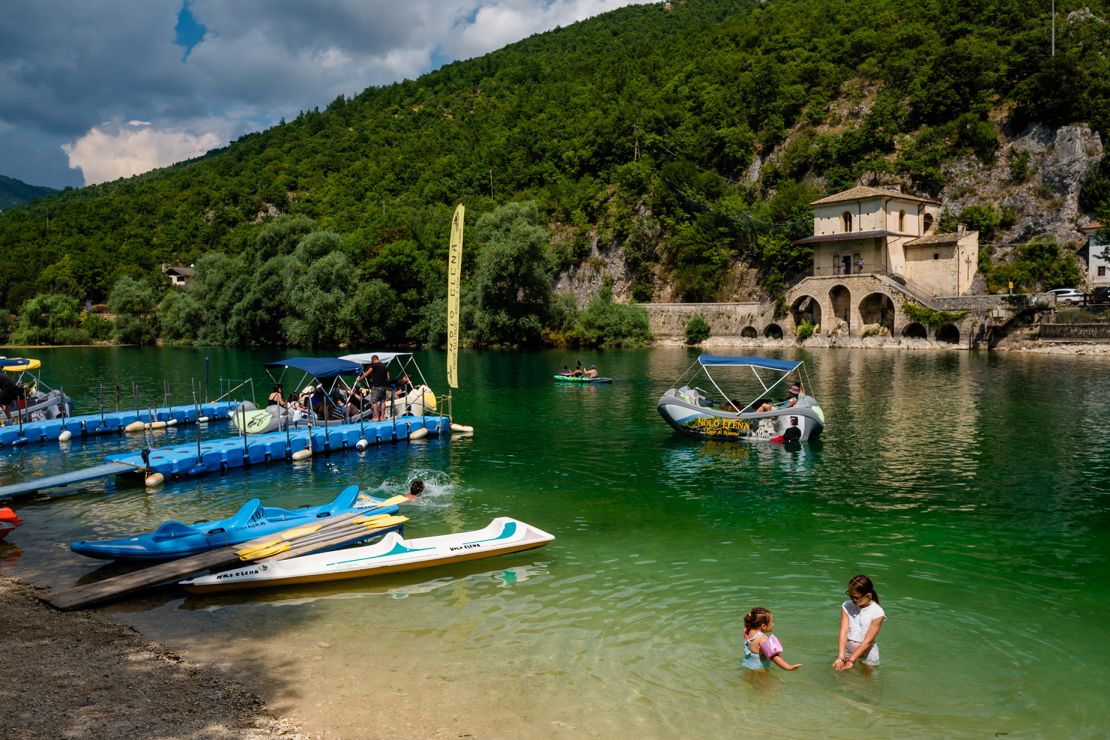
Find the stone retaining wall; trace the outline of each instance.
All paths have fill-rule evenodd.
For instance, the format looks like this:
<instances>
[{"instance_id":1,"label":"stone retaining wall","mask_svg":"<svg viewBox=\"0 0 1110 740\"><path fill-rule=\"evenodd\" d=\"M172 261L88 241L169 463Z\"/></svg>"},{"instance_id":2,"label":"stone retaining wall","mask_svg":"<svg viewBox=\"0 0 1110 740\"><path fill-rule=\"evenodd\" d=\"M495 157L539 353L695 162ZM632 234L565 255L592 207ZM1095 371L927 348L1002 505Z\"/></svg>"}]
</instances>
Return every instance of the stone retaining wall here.
<instances>
[{"instance_id":1,"label":"stone retaining wall","mask_svg":"<svg viewBox=\"0 0 1110 740\"><path fill-rule=\"evenodd\" d=\"M650 329L657 339L684 339L687 322L696 314L702 315L710 327L712 336L741 336L745 328L752 327L760 336L765 325L772 321L771 311L774 307L756 302L737 303L712 303L690 304L662 303L640 304L648 312Z\"/></svg>"},{"instance_id":2,"label":"stone retaining wall","mask_svg":"<svg viewBox=\"0 0 1110 740\"><path fill-rule=\"evenodd\" d=\"M1046 324L1040 324L1039 339L1050 341L1105 341L1110 340L1110 323L1070 324Z\"/></svg>"}]
</instances>

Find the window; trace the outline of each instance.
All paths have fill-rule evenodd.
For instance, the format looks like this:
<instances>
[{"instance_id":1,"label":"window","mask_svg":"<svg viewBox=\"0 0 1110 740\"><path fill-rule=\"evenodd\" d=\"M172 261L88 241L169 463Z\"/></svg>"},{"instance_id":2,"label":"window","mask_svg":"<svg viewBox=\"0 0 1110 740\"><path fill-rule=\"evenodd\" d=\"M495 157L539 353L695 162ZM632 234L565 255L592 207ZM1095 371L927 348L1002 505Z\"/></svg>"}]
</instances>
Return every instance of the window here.
<instances>
[{"instance_id":1,"label":"window","mask_svg":"<svg viewBox=\"0 0 1110 740\"><path fill-rule=\"evenodd\" d=\"M898 220L898 231L901 233L905 233L905 211L900 209Z\"/></svg>"},{"instance_id":2,"label":"window","mask_svg":"<svg viewBox=\"0 0 1110 740\"><path fill-rule=\"evenodd\" d=\"M1100 277L1105 277L1106 275L1106 266L1098 266L1097 271L1097 276Z\"/></svg>"},{"instance_id":3,"label":"window","mask_svg":"<svg viewBox=\"0 0 1110 740\"><path fill-rule=\"evenodd\" d=\"M842 215L842 228L845 233L852 231L852 215L849 211L845 211Z\"/></svg>"},{"instance_id":4,"label":"window","mask_svg":"<svg viewBox=\"0 0 1110 740\"><path fill-rule=\"evenodd\" d=\"M939 260L939 252L933 254L933 259L934 261Z\"/></svg>"},{"instance_id":5,"label":"window","mask_svg":"<svg viewBox=\"0 0 1110 740\"><path fill-rule=\"evenodd\" d=\"M934 219L932 214L926 213L923 218L924 232L927 233L931 228L933 224Z\"/></svg>"}]
</instances>

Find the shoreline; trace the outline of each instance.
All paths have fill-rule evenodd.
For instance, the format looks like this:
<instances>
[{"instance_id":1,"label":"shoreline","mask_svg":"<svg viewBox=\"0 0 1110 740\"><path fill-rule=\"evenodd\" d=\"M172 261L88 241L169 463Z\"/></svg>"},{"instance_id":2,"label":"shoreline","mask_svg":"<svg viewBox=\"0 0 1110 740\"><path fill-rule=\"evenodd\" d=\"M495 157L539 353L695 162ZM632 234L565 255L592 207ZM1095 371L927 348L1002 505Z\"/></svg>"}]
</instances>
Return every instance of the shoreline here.
<instances>
[{"instance_id":1,"label":"shoreline","mask_svg":"<svg viewBox=\"0 0 1110 740\"><path fill-rule=\"evenodd\" d=\"M839 337L813 337L804 341L757 338L753 339L731 336L710 337L698 345L689 345L681 338L667 338L654 340L650 348L670 348L674 347L714 349L718 348L795 349L861 349L966 352L1024 352L1034 354L1100 355L1110 354L1110 342L1047 342L1030 339L1015 339L990 349L973 349L961 344L955 344L922 339L878 337L855 338Z\"/></svg>"},{"instance_id":2,"label":"shoreline","mask_svg":"<svg viewBox=\"0 0 1110 740\"><path fill-rule=\"evenodd\" d=\"M5 735L14 738L133 737L191 737L301 740L308 737L292 721L272 713L261 698L213 667L194 665L163 645L151 641L136 630L93 612L59 612L38 599L47 590L16 578L0 577L0 634L4 634L5 680L0 687L0 698L6 708Z\"/></svg>"}]
</instances>

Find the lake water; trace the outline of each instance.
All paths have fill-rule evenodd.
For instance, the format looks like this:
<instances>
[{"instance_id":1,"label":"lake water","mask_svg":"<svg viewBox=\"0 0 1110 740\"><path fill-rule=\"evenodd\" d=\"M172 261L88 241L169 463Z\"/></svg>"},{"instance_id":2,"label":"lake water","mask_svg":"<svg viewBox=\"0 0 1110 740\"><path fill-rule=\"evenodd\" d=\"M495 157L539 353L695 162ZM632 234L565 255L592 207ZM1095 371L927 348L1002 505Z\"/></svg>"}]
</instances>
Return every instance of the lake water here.
<instances>
[{"instance_id":1,"label":"lake water","mask_svg":"<svg viewBox=\"0 0 1110 740\"><path fill-rule=\"evenodd\" d=\"M252 495L276 505L320 504L351 482L393 493L417 473L431 483L425 499L409 508L411 537L478 528L497 515L511 515L553 533L557 540L541 550L442 569L325 585L200 597L170 589L103 609L154 638L233 673L308 729L346 736L461 735L529 737L945 736L1103 736L1110 724L1110 460L1108 360L1088 357L850 350L784 351L807 362L807 390L820 400L829 423L823 441L797 449L681 439L658 418L654 401L698 354L692 350L663 349L574 353L462 353L455 419L476 427L473 437L398 445L168 484L157 491L115 487L17 507L27 522L0 552L0 571L59 588L113 570L68 553L68 541L149 530L162 521L225 517ZM220 377L265 379L260 366L276 354L218 350L58 349L40 351L46 379L75 396L80 412L97 410L96 395L129 397L132 379L151 397L167 382L178 401L188 401L191 379L202 380L208 355L210 392ZM872 576L889 618L880 635L883 663L873 675L833 672L839 612L848 579L859 572ZM0 451L0 484L96 462L110 452L139 445L135 438L71 442L62 454L39 447ZM755 604L771 608L787 659L805 667L753 683L740 667L742 616ZM580 358L616 380L610 386L564 387L552 383L551 372ZM432 386L444 391L442 353L417 354ZM195 432L182 428L164 439L189 442Z\"/></svg>"}]
</instances>

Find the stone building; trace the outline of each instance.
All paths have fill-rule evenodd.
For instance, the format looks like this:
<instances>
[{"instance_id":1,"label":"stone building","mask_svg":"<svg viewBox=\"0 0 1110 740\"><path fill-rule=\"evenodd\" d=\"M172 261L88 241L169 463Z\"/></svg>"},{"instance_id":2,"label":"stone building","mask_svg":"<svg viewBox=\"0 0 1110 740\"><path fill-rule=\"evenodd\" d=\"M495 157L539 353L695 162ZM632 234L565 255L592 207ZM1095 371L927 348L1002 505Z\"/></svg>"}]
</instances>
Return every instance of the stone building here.
<instances>
[{"instance_id":1,"label":"stone building","mask_svg":"<svg viewBox=\"0 0 1110 740\"><path fill-rule=\"evenodd\" d=\"M1099 238L1099 233L1105 227L1098 221L1092 221L1080 229L1087 236L1087 282L1091 289L1110 286L1110 263L1101 258L1103 251L1110 246L1110 240L1103 240Z\"/></svg>"},{"instance_id":2,"label":"stone building","mask_svg":"<svg viewBox=\"0 0 1110 740\"><path fill-rule=\"evenodd\" d=\"M859 274L885 274L906 285L919 294L927 296L945 296L964 295L970 292L978 264L978 232L966 231L961 227L957 233L936 233L942 207L939 201L913 196L896 191L860 186L814 201L814 235L800 240L798 244L812 244L814 249L812 277L835 277Z\"/></svg>"}]
</instances>

